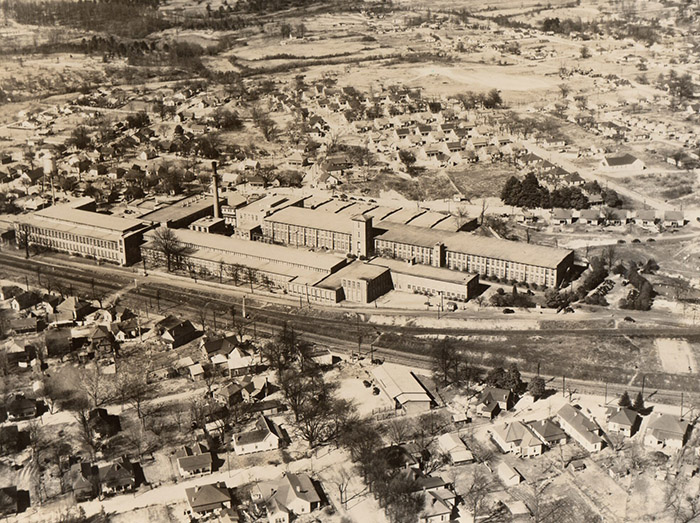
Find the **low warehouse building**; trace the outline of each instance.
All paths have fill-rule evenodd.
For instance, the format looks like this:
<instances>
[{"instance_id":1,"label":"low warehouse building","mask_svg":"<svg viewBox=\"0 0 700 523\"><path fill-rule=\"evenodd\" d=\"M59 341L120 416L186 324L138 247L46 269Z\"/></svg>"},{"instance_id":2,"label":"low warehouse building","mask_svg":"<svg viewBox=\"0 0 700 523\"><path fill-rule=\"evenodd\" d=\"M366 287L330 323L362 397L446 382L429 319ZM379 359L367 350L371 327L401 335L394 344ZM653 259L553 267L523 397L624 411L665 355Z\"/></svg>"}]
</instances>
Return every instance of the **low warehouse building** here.
<instances>
[{"instance_id":1,"label":"low warehouse building","mask_svg":"<svg viewBox=\"0 0 700 523\"><path fill-rule=\"evenodd\" d=\"M368 263L381 267L385 267L391 271L391 277L394 289L399 291L433 295L441 295L447 300L468 301L479 294L479 279L478 275L425 265L413 264L402 261L386 258L374 258Z\"/></svg>"}]
</instances>

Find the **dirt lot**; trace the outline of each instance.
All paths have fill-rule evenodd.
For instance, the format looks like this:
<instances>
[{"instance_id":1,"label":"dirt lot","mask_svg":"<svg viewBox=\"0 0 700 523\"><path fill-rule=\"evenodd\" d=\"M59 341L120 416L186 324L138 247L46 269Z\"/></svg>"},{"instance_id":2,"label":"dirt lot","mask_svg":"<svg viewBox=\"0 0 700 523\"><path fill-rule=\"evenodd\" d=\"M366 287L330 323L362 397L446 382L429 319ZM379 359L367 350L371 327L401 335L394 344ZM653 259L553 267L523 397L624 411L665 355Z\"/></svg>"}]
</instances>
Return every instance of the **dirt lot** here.
<instances>
[{"instance_id":1,"label":"dirt lot","mask_svg":"<svg viewBox=\"0 0 700 523\"><path fill-rule=\"evenodd\" d=\"M468 198L479 198L496 196L500 197L501 190L507 179L516 174L517 170L513 167L501 162L502 163L482 164L483 163L472 164L462 168L450 170L448 175L453 182L460 190L463 195Z\"/></svg>"}]
</instances>

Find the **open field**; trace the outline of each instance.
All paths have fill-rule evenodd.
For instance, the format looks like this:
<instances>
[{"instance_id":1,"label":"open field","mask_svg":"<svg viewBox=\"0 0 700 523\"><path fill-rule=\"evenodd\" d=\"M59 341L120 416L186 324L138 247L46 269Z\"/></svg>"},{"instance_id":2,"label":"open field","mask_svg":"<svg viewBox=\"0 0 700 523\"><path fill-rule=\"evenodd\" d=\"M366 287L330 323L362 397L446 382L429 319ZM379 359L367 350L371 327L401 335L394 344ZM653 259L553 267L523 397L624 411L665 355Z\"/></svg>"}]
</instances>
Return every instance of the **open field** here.
<instances>
[{"instance_id":1,"label":"open field","mask_svg":"<svg viewBox=\"0 0 700 523\"><path fill-rule=\"evenodd\" d=\"M448 170L448 176L464 196L468 198L500 197L501 190L507 179L516 174L516 169L503 162L490 164L484 163L470 164L463 168Z\"/></svg>"},{"instance_id":2,"label":"open field","mask_svg":"<svg viewBox=\"0 0 700 523\"><path fill-rule=\"evenodd\" d=\"M664 371L673 374L697 374L697 365L690 346L686 340L673 339L667 338L657 338L655 341Z\"/></svg>"}]
</instances>

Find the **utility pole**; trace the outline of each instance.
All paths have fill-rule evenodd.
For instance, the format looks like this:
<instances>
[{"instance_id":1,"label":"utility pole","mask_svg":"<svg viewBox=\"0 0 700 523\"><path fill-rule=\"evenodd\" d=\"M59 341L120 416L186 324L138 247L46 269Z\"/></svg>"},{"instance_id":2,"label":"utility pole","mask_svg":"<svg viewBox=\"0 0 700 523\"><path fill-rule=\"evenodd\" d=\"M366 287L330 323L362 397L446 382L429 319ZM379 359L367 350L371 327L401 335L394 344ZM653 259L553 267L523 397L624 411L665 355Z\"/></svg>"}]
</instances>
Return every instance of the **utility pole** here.
<instances>
[{"instance_id":1,"label":"utility pole","mask_svg":"<svg viewBox=\"0 0 700 523\"><path fill-rule=\"evenodd\" d=\"M565 398L565 376L563 376L562 379L562 394Z\"/></svg>"},{"instance_id":2,"label":"utility pole","mask_svg":"<svg viewBox=\"0 0 700 523\"><path fill-rule=\"evenodd\" d=\"M30 289L29 286L29 282L28 277L29 276L25 275L25 282L26 290L28 293Z\"/></svg>"}]
</instances>

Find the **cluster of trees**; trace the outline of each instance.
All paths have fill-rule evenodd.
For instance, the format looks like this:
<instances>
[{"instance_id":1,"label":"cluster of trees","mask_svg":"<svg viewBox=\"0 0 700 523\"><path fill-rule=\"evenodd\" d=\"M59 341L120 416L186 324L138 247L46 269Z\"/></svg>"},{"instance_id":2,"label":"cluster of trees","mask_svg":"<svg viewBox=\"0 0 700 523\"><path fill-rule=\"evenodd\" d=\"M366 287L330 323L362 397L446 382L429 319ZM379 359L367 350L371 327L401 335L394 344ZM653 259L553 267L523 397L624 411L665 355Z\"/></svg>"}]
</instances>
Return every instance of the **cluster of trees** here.
<instances>
[{"instance_id":1,"label":"cluster of trees","mask_svg":"<svg viewBox=\"0 0 700 523\"><path fill-rule=\"evenodd\" d=\"M494 368L489 371L485 378L486 382L489 386L495 387L512 391L514 393L519 393L523 391L524 385L517 364L513 363L506 369L500 366Z\"/></svg>"},{"instance_id":2,"label":"cluster of trees","mask_svg":"<svg viewBox=\"0 0 700 523\"><path fill-rule=\"evenodd\" d=\"M431 454L430 449L436 437L440 435L448 425L448 421L441 413L429 412L412 421L403 419L379 425L368 420L356 420L343 435L340 442L348 450L358 472L362 477L369 490L373 494L391 522L398 523L416 523L426 505L424 494L414 478L404 467L398 468L391 460L399 451L396 446L407 441L414 441L422 455L421 464L423 472L429 474L443 464L442 457ZM480 516L485 508L481 502L489 490L490 483L481 477L476 480L483 491L479 498L478 508L476 516ZM470 445L475 456L483 460L491 456L476 444ZM471 505L474 500L476 485L465 494L465 502ZM384 447L386 438L391 441L392 446Z\"/></svg>"},{"instance_id":3,"label":"cluster of trees","mask_svg":"<svg viewBox=\"0 0 700 523\"><path fill-rule=\"evenodd\" d=\"M671 69L667 76L660 72L657 82L657 87L663 90L667 90L673 97L679 100L685 100L693 98L696 88L693 82L692 77L689 73L679 75L674 69Z\"/></svg>"},{"instance_id":4,"label":"cluster of trees","mask_svg":"<svg viewBox=\"0 0 700 523\"><path fill-rule=\"evenodd\" d=\"M600 194L603 200L604 205L611 208L619 208L622 206L623 202L618 193L612 189L603 189L598 182L594 180L593 182L588 182L584 185L584 189L590 194Z\"/></svg>"},{"instance_id":5,"label":"cluster of trees","mask_svg":"<svg viewBox=\"0 0 700 523\"><path fill-rule=\"evenodd\" d=\"M151 33L167 29L171 24L162 17L158 10L159 0L146 0L73 2L69 0L45 1L15 0L5 0L1 5L5 19L14 18L18 23L45 26L66 26L92 32L102 32L130 38L142 38Z\"/></svg>"},{"instance_id":6,"label":"cluster of trees","mask_svg":"<svg viewBox=\"0 0 700 523\"><path fill-rule=\"evenodd\" d=\"M513 284L511 293L506 293L503 288L498 288L494 294L490 297L491 304L496 307L518 307L531 308L535 305L531 297L527 294L521 293L517 290L517 286Z\"/></svg>"},{"instance_id":7,"label":"cluster of trees","mask_svg":"<svg viewBox=\"0 0 700 523\"><path fill-rule=\"evenodd\" d=\"M294 330L285 324L279 334L263 348L262 355L276 374L278 382L294 416L295 425L302 438L313 448L320 444L337 440L344 431L353 416L354 408L350 402L337 396L337 384L324 378L322 368L312 358L313 346L298 336Z\"/></svg>"},{"instance_id":8,"label":"cluster of trees","mask_svg":"<svg viewBox=\"0 0 700 523\"><path fill-rule=\"evenodd\" d=\"M251 116L254 124L258 129L267 141L274 141L276 138L279 130L276 123L269 115L269 111L255 105L251 110Z\"/></svg>"},{"instance_id":9,"label":"cluster of trees","mask_svg":"<svg viewBox=\"0 0 700 523\"><path fill-rule=\"evenodd\" d=\"M501 198L506 205L510 205L528 208L546 208L551 207L585 209L591 207L588 198L578 187L566 187L549 191L546 187L542 186L534 173L528 173L522 181L513 175L506 182L501 193Z\"/></svg>"},{"instance_id":10,"label":"cluster of trees","mask_svg":"<svg viewBox=\"0 0 700 523\"><path fill-rule=\"evenodd\" d=\"M438 383L443 387L452 384L464 384L469 388L471 384L480 379L482 373L482 369L476 365L468 353L462 350L458 346L458 342L452 338L446 337L434 342L430 352L432 357L433 375Z\"/></svg>"},{"instance_id":11,"label":"cluster of trees","mask_svg":"<svg viewBox=\"0 0 700 523\"><path fill-rule=\"evenodd\" d=\"M628 391L624 391L621 395L618 401L618 404L620 407L627 408L634 410L638 412L643 412L645 409L645 404L643 395L641 391L639 391L635 398L634 403L632 402L630 397Z\"/></svg>"},{"instance_id":12,"label":"cluster of trees","mask_svg":"<svg viewBox=\"0 0 700 523\"><path fill-rule=\"evenodd\" d=\"M471 110L479 108L490 109L502 108L504 104L499 91L495 88L485 93L479 93L468 91L465 93L457 95L457 98L465 110Z\"/></svg>"},{"instance_id":13,"label":"cluster of trees","mask_svg":"<svg viewBox=\"0 0 700 523\"><path fill-rule=\"evenodd\" d=\"M636 265L631 265L627 271L627 277L629 281L636 289L630 292L626 298L621 299L619 305L621 309L640 310L646 311L651 308L655 294L652 284L639 273Z\"/></svg>"}]
</instances>

